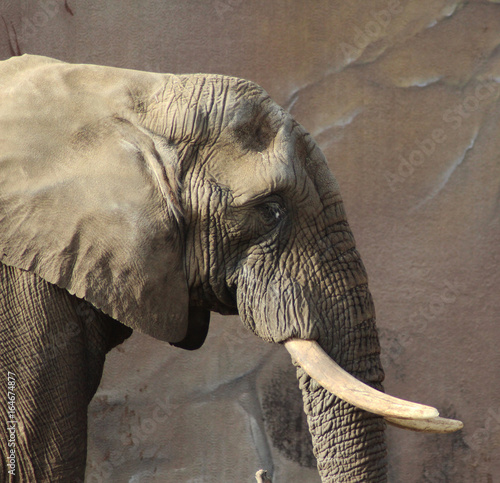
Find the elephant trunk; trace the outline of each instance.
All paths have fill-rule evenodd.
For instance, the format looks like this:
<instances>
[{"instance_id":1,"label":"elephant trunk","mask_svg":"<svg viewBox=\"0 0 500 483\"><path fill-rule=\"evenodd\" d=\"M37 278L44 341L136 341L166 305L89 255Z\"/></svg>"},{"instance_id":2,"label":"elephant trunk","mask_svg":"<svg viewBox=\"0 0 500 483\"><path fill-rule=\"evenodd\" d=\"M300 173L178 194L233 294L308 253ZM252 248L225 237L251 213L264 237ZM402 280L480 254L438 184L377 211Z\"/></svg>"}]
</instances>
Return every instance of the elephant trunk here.
<instances>
[{"instance_id":1,"label":"elephant trunk","mask_svg":"<svg viewBox=\"0 0 500 483\"><path fill-rule=\"evenodd\" d=\"M302 264L291 264L288 258L276 262L278 266L270 265L263 267L257 263L260 258L249 259L239 274L238 287L238 309L243 322L261 338L274 342L284 342L289 349L289 341L294 339L316 341L332 360L353 376L380 391L384 376L379 357L380 352L373 303L368 289L366 272L354 245L352 235L345 225L336 225L323 235L319 244L314 242L314 236L298 253ZM386 481L386 449L384 435L385 423L382 417L358 408L342 400L323 387L303 369L298 367L298 377L319 471L324 482L363 481L377 482Z\"/></svg>"},{"instance_id":2,"label":"elephant trunk","mask_svg":"<svg viewBox=\"0 0 500 483\"><path fill-rule=\"evenodd\" d=\"M236 290L238 311L245 325L263 339L271 342L284 343L299 367L298 377L319 470L324 482L364 481L375 482L386 481L387 471L384 416L394 418L389 422L408 428L408 422L422 421L426 429L458 426L436 418L438 412L433 408L406 402L381 394L384 375L380 360L380 348L375 322L375 312L364 266L357 250L338 198L331 200L324 194L324 224L314 223L290 225L290 250L283 249L283 256L277 257L265 247L252 250L237 272ZM349 374L339 371L350 389L339 391L324 382L331 380L322 367L311 367L310 353L324 352L329 366L334 362ZM372 387L367 389L352 384L353 377ZM313 343L317 344L313 350L304 355L301 350ZM371 399L383 402L381 410Z\"/></svg>"},{"instance_id":3,"label":"elephant trunk","mask_svg":"<svg viewBox=\"0 0 500 483\"><path fill-rule=\"evenodd\" d=\"M363 411L336 397L320 386L300 369L298 369L299 384L303 394L304 408L306 412L319 472L324 482L346 482L359 481L386 482L386 449L384 437L385 424L382 417Z\"/></svg>"},{"instance_id":4,"label":"elephant trunk","mask_svg":"<svg viewBox=\"0 0 500 483\"><path fill-rule=\"evenodd\" d=\"M298 367L297 373L319 469L324 482L360 481L386 481L386 450L384 438L385 423L383 417L391 424L407 429L430 432L452 432L462 427L462 422L437 417L439 413L435 408L398 399L381 392L384 375L380 360L380 348L375 322L375 313L371 295L367 286L366 275L358 253L354 248L348 257L342 254L345 264L332 272L331 287L335 287L324 305L324 313L316 312L315 316L322 320L318 325L317 341L291 338L284 343ZM314 290L312 284L309 289L311 294Z\"/></svg>"},{"instance_id":5,"label":"elephant trunk","mask_svg":"<svg viewBox=\"0 0 500 483\"><path fill-rule=\"evenodd\" d=\"M362 481L379 482L386 481L386 448L384 436L385 423L382 417L358 408L344 401L324 388L307 374L303 368L299 367L297 373L302 394L315 454L323 481L328 482ZM380 348L376 331L373 304L365 283L351 288L332 304L326 315L334 326L334 334L328 333L328 337L320 337L319 341L329 356L348 372L358 379L381 391L384 376L379 357Z\"/></svg>"}]
</instances>

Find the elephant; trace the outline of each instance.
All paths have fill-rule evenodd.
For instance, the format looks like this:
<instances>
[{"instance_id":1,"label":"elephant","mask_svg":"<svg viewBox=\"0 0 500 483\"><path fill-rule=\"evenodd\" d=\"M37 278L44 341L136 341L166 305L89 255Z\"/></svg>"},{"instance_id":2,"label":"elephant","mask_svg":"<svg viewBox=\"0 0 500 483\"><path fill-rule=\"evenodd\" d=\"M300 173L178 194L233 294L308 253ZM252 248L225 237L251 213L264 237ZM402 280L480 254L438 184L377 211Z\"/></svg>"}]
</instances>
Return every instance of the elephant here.
<instances>
[{"instance_id":1,"label":"elephant","mask_svg":"<svg viewBox=\"0 0 500 483\"><path fill-rule=\"evenodd\" d=\"M437 409L385 395L373 301L367 285L367 275L346 218L339 188L318 145L307 131L252 81L214 74L162 74L95 65L72 64L41 56L25 55L0 62L0 331L2 372L12 378L8 401L2 388L1 417L9 423L0 434L3 481L82 481L85 472L87 407L99 384L106 353L136 330L186 350L198 350L207 336L211 311L239 315L244 325L266 342L286 345L294 362L322 482L387 481L385 422L418 431L451 432L461 428L461 422L438 417Z\"/></svg>"}]
</instances>

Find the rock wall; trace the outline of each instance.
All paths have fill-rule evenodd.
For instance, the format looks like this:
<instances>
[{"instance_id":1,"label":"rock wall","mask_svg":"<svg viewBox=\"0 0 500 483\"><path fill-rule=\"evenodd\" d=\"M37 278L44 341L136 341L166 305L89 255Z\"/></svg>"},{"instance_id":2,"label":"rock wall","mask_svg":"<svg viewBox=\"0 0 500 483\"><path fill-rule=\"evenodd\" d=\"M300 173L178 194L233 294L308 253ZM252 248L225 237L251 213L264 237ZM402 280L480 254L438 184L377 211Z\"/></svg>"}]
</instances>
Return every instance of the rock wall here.
<instances>
[{"instance_id":1,"label":"rock wall","mask_svg":"<svg viewBox=\"0 0 500 483\"><path fill-rule=\"evenodd\" d=\"M383 347L387 392L440 407L443 415L463 420L466 428L453 435L422 435L388 428L390 482L463 483L500 481L499 292L500 109L500 5L493 1L418 0L349 1L181 0L108 0L0 0L0 58L27 52L46 55L69 61L175 73L214 72L249 78L260 84L318 139L339 182L353 230L369 273ZM263 343L244 329L237 317L214 316L205 347L191 354L138 334L109 354L103 380L89 410L89 449L87 482L250 482L259 467L274 473L274 482L318 482L293 368L283 348Z\"/></svg>"}]
</instances>

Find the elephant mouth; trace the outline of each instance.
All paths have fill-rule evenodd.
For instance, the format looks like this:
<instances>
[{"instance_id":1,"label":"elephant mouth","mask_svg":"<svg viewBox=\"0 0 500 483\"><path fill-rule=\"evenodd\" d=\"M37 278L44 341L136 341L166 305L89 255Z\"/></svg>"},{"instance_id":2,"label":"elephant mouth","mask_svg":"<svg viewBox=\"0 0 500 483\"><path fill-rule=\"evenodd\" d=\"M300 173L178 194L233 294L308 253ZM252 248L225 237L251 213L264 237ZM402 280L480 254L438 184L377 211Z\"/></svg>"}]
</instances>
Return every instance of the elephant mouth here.
<instances>
[{"instance_id":1,"label":"elephant mouth","mask_svg":"<svg viewBox=\"0 0 500 483\"><path fill-rule=\"evenodd\" d=\"M289 339L284 344L294 360L313 379L330 392L346 402L361 409L383 416L388 423L400 428L423 432L438 433L449 433L461 429L464 424L460 421L439 417L439 411L432 407L400 399L386 394L371 387L357 379L343 369L332 359L323 350L317 342L311 340L295 339Z\"/></svg>"}]
</instances>

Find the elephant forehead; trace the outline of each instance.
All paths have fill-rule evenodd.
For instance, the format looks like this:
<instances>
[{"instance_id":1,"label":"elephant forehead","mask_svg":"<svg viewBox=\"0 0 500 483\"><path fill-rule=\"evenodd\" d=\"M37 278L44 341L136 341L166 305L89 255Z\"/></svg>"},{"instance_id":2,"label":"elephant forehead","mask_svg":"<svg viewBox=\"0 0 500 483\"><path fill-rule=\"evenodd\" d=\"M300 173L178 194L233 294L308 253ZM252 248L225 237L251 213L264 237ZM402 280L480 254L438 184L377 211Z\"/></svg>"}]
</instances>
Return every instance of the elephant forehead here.
<instances>
[{"instance_id":1,"label":"elephant forehead","mask_svg":"<svg viewBox=\"0 0 500 483\"><path fill-rule=\"evenodd\" d=\"M282 110L276 115L276 111L267 113L267 120L273 131L272 139L266 140L266 146L259 149L258 145L252 145L246 140L249 131L254 136L255 126L252 122L242 137L238 128L235 135L230 132L226 144L219 147L212 160L208 163L210 174L217 182L231 190L235 205L242 205L262 198L272 193L281 193L287 198L319 207L327 196L338 194L338 185L327 165L326 160L318 146L301 126L297 124L289 114Z\"/></svg>"},{"instance_id":2,"label":"elephant forehead","mask_svg":"<svg viewBox=\"0 0 500 483\"><path fill-rule=\"evenodd\" d=\"M273 156L268 152L267 152L245 157L246 158L237 171L232 173L231 179L227 183L232 191L235 204L242 205L272 193L281 192L289 192L297 189L298 184L303 185L305 181L304 172L301 176L297 176L297 169L290 160L281 159L277 156Z\"/></svg>"},{"instance_id":3,"label":"elephant forehead","mask_svg":"<svg viewBox=\"0 0 500 483\"><path fill-rule=\"evenodd\" d=\"M320 204L321 202L318 191L314 182L310 177L302 161L296 154L292 154L284 146L280 149L269 149L262 152L248 152L238 158L224 155L220 162L215 162L211 173L219 184L226 187L231 191L233 200L235 206L240 206L260 200L271 194L279 194L293 203L299 203L305 200L310 204Z\"/></svg>"}]
</instances>

